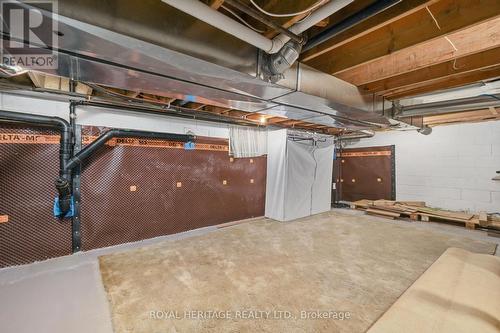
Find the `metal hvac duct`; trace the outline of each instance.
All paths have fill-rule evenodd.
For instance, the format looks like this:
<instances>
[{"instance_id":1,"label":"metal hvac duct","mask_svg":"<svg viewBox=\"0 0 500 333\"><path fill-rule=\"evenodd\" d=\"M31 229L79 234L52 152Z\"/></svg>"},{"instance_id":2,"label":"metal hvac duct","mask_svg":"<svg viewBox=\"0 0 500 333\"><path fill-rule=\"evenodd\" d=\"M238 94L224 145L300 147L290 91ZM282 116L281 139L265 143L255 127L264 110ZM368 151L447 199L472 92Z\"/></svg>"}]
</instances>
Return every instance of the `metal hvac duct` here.
<instances>
[{"instance_id":1,"label":"metal hvac duct","mask_svg":"<svg viewBox=\"0 0 500 333\"><path fill-rule=\"evenodd\" d=\"M374 110L382 109L381 104L375 102L372 95L362 95L356 87L334 77L314 70L304 65L297 63L284 74L285 78L277 83L272 83L261 80L262 73L259 67L262 55L249 45L242 45L231 36L222 36L212 27L158 1L149 0L124 2L113 0L106 6L96 0L59 0L59 15L56 16L58 41L51 46L58 58L58 67L53 69L43 68L38 70L45 73L112 87L160 95L167 95L179 99L247 111L286 116L291 119L302 120L333 127L365 128L372 126L389 126L388 120ZM200 36L214 36L213 43L217 43L217 50L200 41ZM51 13L39 8L44 17L49 17ZM133 17L120 16L122 10ZM27 4L18 3L26 8L34 8ZM189 46L197 51L186 51ZM25 43L13 39L9 42ZM68 16L78 16L77 20ZM185 21L191 23L185 27Z\"/></svg>"}]
</instances>

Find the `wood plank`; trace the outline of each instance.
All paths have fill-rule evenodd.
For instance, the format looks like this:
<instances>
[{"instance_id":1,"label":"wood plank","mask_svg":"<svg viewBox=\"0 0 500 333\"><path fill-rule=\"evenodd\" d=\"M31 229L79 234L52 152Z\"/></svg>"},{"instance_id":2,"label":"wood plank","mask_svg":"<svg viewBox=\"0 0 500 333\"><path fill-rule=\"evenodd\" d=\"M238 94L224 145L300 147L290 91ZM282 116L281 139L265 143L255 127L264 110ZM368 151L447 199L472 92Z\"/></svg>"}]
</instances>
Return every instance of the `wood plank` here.
<instances>
[{"instance_id":1,"label":"wood plank","mask_svg":"<svg viewBox=\"0 0 500 333\"><path fill-rule=\"evenodd\" d=\"M368 333L414 333L429 332L452 333L468 333L472 332L491 333L498 332L500 313L500 258L489 254L479 254L456 248L449 248L426 272L405 291L403 295L382 315L368 331Z\"/></svg>"},{"instance_id":2,"label":"wood plank","mask_svg":"<svg viewBox=\"0 0 500 333\"><path fill-rule=\"evenodd\" d=\"M479 224L477 220L473 220L465 222L465 225L466 229L474 230L478 224Z\"/></svg>"},{"instance_id":3,"label":"wood plank","mask_svg":"<svg viewBox=\"0 0 500 333\"><path fill-rule=\"evenodd\" d=\"M267 1L264 7L267 11L276 13L287 12L295 12L300 11L305 8L308 8L318 1L296 1L288 0L284 1L274 0L270 0L272 1ZM286 18L273 18L274 20L281 21L280 23L283 28L288 28L304 18L309 14L306 13ZM279 32L272 30L266 31L263 35L269 38L273 38L279 34Z\"/></svg>"},{"instance_id":4,"label":"wood plank","mask_svg":"<svg viewBox=\"0 0 500 333\"><path fill-rule=\"evenodd\" d=\"M392 212L385 210L373 208L369 208L365 211L368 213L379 215L394 217L400 217L400 214L396 212Z\"/></svg>"},{"instance_id":5,"label":"wood plank","mask_svg":"<svg viewBox=\"0 0 500 333\"><path fill-rule=\"evenodd\" d=\"M478 218L479 224L483 227L485 227L489 225L490 223L490 221L488 221L488 216L486 212L480 212Z\"/></svg>"},{"instance_id":6,"label":"wood plank","mask_svg":"<svg viewBox=\"0 0 500 333\"><path fill-rule=\"evenodd\" d=\"M405 97L414 96L425 93L457 87L458 87L485 80L500 77L500 66L463 74L458 74L451 77L435 80L432 84L426 83L419 84L409 87L394 90L383 96L390 100L400 99Z\"/></svg>"},{"instance_id":7,"label":"wood plank","mask_svg":"<svg viewBox=\"0 0 500 333\"><path fill-rule=\"evenodd\" d=\"M457 32L448 35L448 39L452 41L456 49L444 38L435 39L391 54L367 63L336 73L336 76L357 86L365 84L393 76L409 72L469 55L495 48L500 46L500 17L491 20Z\"/></svg>"},{"instance_id":8,"label":"wood plank","mask_svg":"<svg viewBox=\"0 0 500 333\"><path fill-rule=\"evenodd\" d=\"M308 63L313 59L321 55L381 28L414 13L419 10L438 1L439 0L405 0L372 17L367 19L340 33L336 36L313 48L305 52L301 56L301 61ZM338 22L337 20L333 20L333 22ZM362 8L357 9L362 11Z\"/></svg>"},{"instance_id":9,"label":"wood plank","mask_svg":"<svg viewBox=\"0 0 500 333\"><path fill-rule=\"evenodd\" d=\"M212 113L220 114L224 113L226 114L233 109L229 108L225 108L211 105L205 105L202 110Z\"/></svg>"},{"instance_id":10,"label":"wood plank","mask_svg":"<svg viewBox=\"0 0 500 333\"><path fill-rule=\"evenodd\" d=\"M480 70L494 66L500 65L500 47L485 51L462 57L442 63L423 68L417 70L361 85L359 88L370 93L379 93L383 95L385 91L409 86L413 84L420 84L426 82L432 82L432 80L448 77L461 73L465 73L477 70Z\"/></svg>"},{"instance_id":11,"label":"wood plank","mask_svg":"<svg viewBox=\"0 0 500 333\"><path fill-rule=\"evenodd\" d=\"M210 5L210 7L217 10L218 9L223 5L224 1L225 0L211 0Z\"/></svg>"},{"instance_id":12,"label":"wood plank","mask_svg":"<svg viewBox=\"0 0 500 333\"><path fill-rule=\"evenodd\" d=\"M425 207L426 204L425 201L397 201L397 203L404 205L420 207Z\"/></svg>"},{"instance_id":13,"label":"wood plank","mask_svg":"<svg viewBox=\"0 0 500 333\"><path fill-rule=\"evenodd\" d=\"M185 104L182 107L194 110L198 110L202 109L205 105L205 104L193 102L189 102Z\"/></svg>"},{"instance_id":14,"label":"wood plank","mask_svg":"<svg viewBox=\"0 0 500 333\"><path fill-rule=\"evenodd\" d=\"M459 31L500 15L500 2L496 0L473 1L467 0L443 0L427 6L439 24L439 28L425 7L401 19L372 32L307 62L308 65L330 74L339 73L345 70L425 42Z\"/></svg>"},{"instance_id":15,"label":"wood plank","mask_svg":"<svg viewBox=\"0 0 500 333\"><path fill-rule=\"evenodd\" d=\"M434 126L442 124L458 123L463 122L473 122L491 120L495 120L500 119L500 115L492 115L488 109L481 110L476 110L463 112L453 113L431 116L427 116L423 118L423 124L430 126Z\"/></svg>"},{"instance_id":16,"label":"wood plank","mask_svg":"<svg viewBox=\"0 0 500 333\"><path fill-rule=\"evenodd\" d=\"M369 205L372 205L373 201L365 199L361 199L363 200L359 200L352 202L351 203L351 208L357 208L359 207L364 208L368 208Z\"/></svg>"},{"instance_id":17,"label":"wood plank","mask_svg":"<svg viewBox=\"0 0 500 333\"><path fill-rule=\"evenodd\" d=\"M445 210L436 209L425 207L420 207L419 206L418 211L426 214L430 216L437 216L458 220L468 220L472 219L474 215L472 214L460 212L445 211Z\"/></svg>"},{"instance_id":18,"label":"wood plank","mask_svg":"<svg viewBox=\"0 0 500 333\"><path fill-rule=\"evenodd\" d=\"M392 216L377 214L378 213L368 212L367 210L366 214L369 215L378 217L383 218L389 219L393 220L397 218L393 216Z\"/></svg>"}]
</instances>

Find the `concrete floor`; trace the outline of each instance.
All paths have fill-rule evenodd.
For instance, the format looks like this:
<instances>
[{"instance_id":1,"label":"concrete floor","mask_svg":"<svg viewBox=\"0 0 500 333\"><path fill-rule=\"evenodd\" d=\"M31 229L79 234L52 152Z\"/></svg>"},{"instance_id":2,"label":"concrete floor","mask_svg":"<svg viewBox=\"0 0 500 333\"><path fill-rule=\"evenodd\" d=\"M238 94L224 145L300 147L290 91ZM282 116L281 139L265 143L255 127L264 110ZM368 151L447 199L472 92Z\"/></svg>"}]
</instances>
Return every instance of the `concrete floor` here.
<instances>
[{"instance_id":1,"label":"concrete floor","mask_svg":"<svg viewBox=\"0 0 500 333\"><path fill-rule=\"evenodd\" d=\"M219 229L215 227L209 227L176 235L166 236L146 241L87 252L28 265L8 268L0 270L0 320L2 333L45 332L55 333L62 332L112 332L111 316L98 265L98 257L102 255L120 252L149 245L160 244L164 242L209 234ZM410 230L425 230L441 235L447 235L451 237L464 237L478 241L485 241L500 244L500 239L488 236L484 231L472 231L459 227L435 223L392 221L375 217L368 217L358 211L346 210L332 210L332 218L337 213L344 215L371 221L378 224L394 224ZM500 255L497 247L496 255Z\"/></svg>"}]
</instances>

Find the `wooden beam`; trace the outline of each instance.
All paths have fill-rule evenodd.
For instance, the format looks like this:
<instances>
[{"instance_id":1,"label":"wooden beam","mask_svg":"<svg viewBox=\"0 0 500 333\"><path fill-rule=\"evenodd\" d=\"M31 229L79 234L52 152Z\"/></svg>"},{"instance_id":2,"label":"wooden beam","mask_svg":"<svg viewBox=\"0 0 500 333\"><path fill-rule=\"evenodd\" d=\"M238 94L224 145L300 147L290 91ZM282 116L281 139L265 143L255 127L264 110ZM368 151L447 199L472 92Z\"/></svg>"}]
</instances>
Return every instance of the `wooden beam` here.
<instances>
[{"instance_id":1,"label":"wooden beam","mask_svg":"<svg viewBox=\"0 0 500 333\"><path fill-rule=\"evenodd\" d=\"M282 122L288 120L288 118L285 118L276 116L271 118L270 118L266 120L266 123L269 124L273 124Z\"/></svg>"},{"instance_id":2,"label":"wooden beam","mask_svg":"<svg viewBox=\"0 0 500 333\"><path fill-rule=\"evenodd\" d=\"M496 0L442 0L427 7L432 13L439 25L439 28L425 7L401 19L354 40L306 63L313 67L330 74L339 73L348 69L380 58L415 45L438 38L493 18L500 14L500 1Z\"/></svg>"},{"instance_id":3,"label":"wooden beam","mask_svg":"<svg viewBox=\"0 0 500 333\"><path fill-rule=\"evenodd\" d=\"M368 93L379 93L383 95L385 91L421 83L426 82L431 82L437 79L449 77L460 73L464 73L472 71L485 69L494 66L500 65L500 46L493 49L459 58L442 63L434 65L410 72L379 80L359 86L359 88Z\"/></svg>"},{"instance_id":4,"label":"wooden beam","mask_svg":"<svg viewBox=\"0 0 500 333\"><path fill-rule=\"evenodd\" d=\"M295 0L287 0L283 1L271 0L264 5L264 9L268 11L277 13L298 11L311 6L318 1L303 0L299 1ZM288 28L308 15L307 13L296 16L282 19L277 18L273 18L274 20L283 21L280 23L283 28ZM269 38L272 38L279 34L279 33L273 30L266 31L263 35Z\"/></svg>"},{"instance_id":5,"label":"wooden beam","mask_svg":"<svg viewBox=\"0 0 500 333\"><path fill-rule=\"evenodd\" d=\"M438 1L439 0L405 0L370 18L369 18L342 32L325 42L305 52L301 56L301 60L307 63L311 60L321 55L361 37L366 35L391 23L401 19L421 9ZM364 8L358 8L358 10L362 10Z\"/></svg>"},{"instance_id":6,"label":"wooden beam","mask_svg":"<svg viewBox=\"0 0 500 333\"><path fill-rule=\"evenodd\" d=\"M445 124L461 122L473 122L491 120L500 120L500 114L491 114L490 109L481 109L483 110L478 110L462 112L453 113L431 116L427 116L423 118L424 124L429 126L433 126L441 124Z\"/></svg>"},{"instance_id":7,"label":"wooden beam","mask_svg":"<svg viewBox=\"0 0 500 333\"><path fill-rule=\"evenodd\" d=\"M281 26L284 28L288 28L292 26L294 24L307 16L307 14L302 14L293 17L289 19L284 23ZM264 33L264 36L269 37L267 38L272 38L278 35L279 33L273 30L271 30Z\"/></svg>"},{"instance_id":8,"label":"wooden beam","mask_svg":"<svg viewBox=\"0 0 500 333\"><path fill-rule=\"evenodd\" d=\"M279 124L286 126L290 126L292 127L299 124L303 123L302 121L298 120L289 119L289 120L282 122Z\"/></svg>"},{"instance_id":9,"label":"wooden beam","mask_svg":"<svg viewBox=\"0 0 500 333\"><path fill-rule=\"evenodd\" d=\"M336 74L336 76L357 86L389 77L406 73L419 69L448 61L490 49L495 48L500 46L500 17L488 21L477 25L464 30L451 34L447 37L453 44L443 37L426 42L400 51Z\"/></svg>"},{"instance_id":10,"label":"wooden beam","mask_svg":"<svg viewBox=\"0 0 500 333\"><path fill-rule=\"evenodd\" d=\"M199 110L202 109L205 105L205 104L193 102L189 102L185 104L181 107L195 110Z\"/></svg>"},{"instance_id":11,"label":"wooden beam","mask_svg":"<svg viewBox=\"0 0 500 333\"><path fill-rule=\"evenodd\" d=\"M69 92L69 78L51 75L48 75L40 73L29 71L28 76L36 87L41 88L55 90L59 90ZM91 95L93 90L85 84L78 81L75 88L76 93L87 95Z\"/></svg>"},{"instance_id":12,"label":"wooden beam","mask_svg":"<svg viewBox=\"0 0 500 333\"><path fill-rule=\"evenodd\" d=\"M221 7L224 2L224 0L211 0L209 6L213 9L217 10Z\"/></svg>"},{"instance_id":13,"label":"wooden beam","mask_svg":"<svg viewBox=\"0 0 500 333\"><path fill-rule=\"evenodd\" d=\"M323 20L316 23L315 26L320 27L324 27L328 26L330 22L329 18L327 18Z\"/></svg>"},{"instance_id":14,"label":"wooden beam","mask_svg":"<svg viewBox=\"0 0 500 333\"><path fill-rule=\"evenodd\" d=\"M205 111L218 114L227 113L233 109L227 108L226 108L210 105L206 105L203 107L203 111Z\"/></svg>"},{"instance_id":15,"label":"wooden beam","mask_svg":"<svg viewBox=\"0 0 500 333\"><path fill-rule=\"evenodd\" d=\"M470 72L440 79L437 80L431 84L425 83L414 85L409 87L405 87L391 91L384 95L384 97L390 100L394 100L422 94L451 88L458 87L485 80L500 77L500 66L486 69Z\"/></svg>"}]
</instances>

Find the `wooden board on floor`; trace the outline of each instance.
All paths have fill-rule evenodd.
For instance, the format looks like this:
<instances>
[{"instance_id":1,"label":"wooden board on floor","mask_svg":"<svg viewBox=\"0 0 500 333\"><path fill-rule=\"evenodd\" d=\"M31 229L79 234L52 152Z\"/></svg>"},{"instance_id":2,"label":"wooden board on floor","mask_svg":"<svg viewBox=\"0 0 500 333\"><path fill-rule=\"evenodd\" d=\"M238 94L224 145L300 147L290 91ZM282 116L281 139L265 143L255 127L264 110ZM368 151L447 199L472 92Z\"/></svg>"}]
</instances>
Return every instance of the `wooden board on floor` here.
<instances>
[{"instance_id":1,"label":"wooden board on floor","mask_svg":"<svg viewBox=\"0 0 500 333\"><path fill-rule=\"evenodd\" d=\"M419 207L418 211L427 215L445 218L449 220L455 220L459 222L466 221L472 219L474 215L473 214L458 212L454 212L437 209L430 208L424 207Z\"/></svg>"},{"instance_id":2,"label":"wooden board on floor","mask_svg":"<svg viewBox=\"0 0 500 333\"><path fill-rule=\"evenodd\" d=\"M393 218L400 217L400 214L398 213L385 210L377 209L373 208L369 208L365 211L369 214L374 215L380 215L386 217L391 217Z\"/></svg>"},{"instance_id":3,"label":"wooden board on floor","mask_svg":"<svg viewBox=\"0 0 500 333\"><path fill-rule=\"evenodd\" d=\"M389 309L368 331L368 333L420 333L424 332L461 333L479 332L486 333L498 333L500 325L500 257L473 253L465 250L454 248L449 248Z\"/></svg>"},{"instance_id":4,"label":"wooden board on floor","mask_svg":"<svg viewBox=\"0 0 500 333\"><path fill-rule=\"evenodd\" d=\"M462 212L444 210L436 208L426 207L424 201L404 201L382 200L371 200L363 199L351 203L351 208L365 211L367 214L394 219L400 217L410 218L409 220L417 221L420 220L426 222L432 220L436 222L441 222L462 223L468 229L474 229L479 226L484 227L495 224L490 220L494 217L482 212L478 215Z\"/></svg>"}]
</instances>

